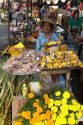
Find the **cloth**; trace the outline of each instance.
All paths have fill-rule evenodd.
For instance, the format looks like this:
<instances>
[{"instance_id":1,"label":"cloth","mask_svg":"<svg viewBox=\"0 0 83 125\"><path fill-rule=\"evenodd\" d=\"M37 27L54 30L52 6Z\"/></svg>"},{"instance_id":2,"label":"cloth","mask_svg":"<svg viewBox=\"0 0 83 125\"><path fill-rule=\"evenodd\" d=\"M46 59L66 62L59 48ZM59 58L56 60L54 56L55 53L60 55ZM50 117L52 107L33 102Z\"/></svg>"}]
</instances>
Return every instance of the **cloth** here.
<instances>
[{"instance_id":1,"label":"cloth","mask_svg":"<svg viewBox=\"0 0 83 125\"><path fill-rule=\"evenodd\" d=\"M61 25L62 23L62 18L63 14L58 14L57 20L56 24L57 24Z\"/></svg>"},{"instance_id":2,"label":"cloth","mask_svg":"<svg viewBox=\"0 0 83 125\"><path fill-rule=\"evenodd\" d=\"M83 16L82 18L78 18L76 21L74 18L71 18L69 21L69 25L71 29L76 28L80 29L82 25L83 20Z\"/></svg>"},{"instance_id":3,"label":"cloth","mask_svg":"<svg viewBox=\"0 0 83 125\"><path fill-rule=\"evenodd\" d=\"M36 45L36 49L37 51L41 51L44 47L44 45L46 42L53 41L58 41L58 38L56 34L54 33L50 35L48 39L45 37L44 33L41 33L38 38Z\"/></svg>"},{"instance_id":4,"label":"cloth","mask_svg":"<svg viewBox=\"0 0 83 125\"><path fill-rule=\"evenodd\" d=\"M70 10L71 2L69 0L66 5L66 10L69 15L70 15Z\"/></svg>"}]
</instances>

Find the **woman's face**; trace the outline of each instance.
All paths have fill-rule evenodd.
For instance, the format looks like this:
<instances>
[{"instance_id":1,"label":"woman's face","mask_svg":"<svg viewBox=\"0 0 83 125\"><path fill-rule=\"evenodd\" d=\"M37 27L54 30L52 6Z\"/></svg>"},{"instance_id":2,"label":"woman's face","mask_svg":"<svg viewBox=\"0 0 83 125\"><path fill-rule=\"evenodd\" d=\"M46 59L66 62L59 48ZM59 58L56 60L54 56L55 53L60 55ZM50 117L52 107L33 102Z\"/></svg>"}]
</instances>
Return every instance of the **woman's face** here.
<instances>
[{"instance_id":1,"label":"woman's face","mask_svg":"<svg viewBox=\"0 0 83 125\"><path fill-rule=\"evenodd\" d=\"M74 15L75 19L78 19L79 17L79 13L77 11Z\"/></svg>"},{"instance_id":2,"label":"woman's face","mask_svg":"<svg viewBox=\"0 0 83 125\"><path fill-rule=\"evenodd\" d=\"M51 24L48 22L44 22L43 27L43 29L45 33L49 33L52 32L53 29Z\"/></svg>"}]
</instances>

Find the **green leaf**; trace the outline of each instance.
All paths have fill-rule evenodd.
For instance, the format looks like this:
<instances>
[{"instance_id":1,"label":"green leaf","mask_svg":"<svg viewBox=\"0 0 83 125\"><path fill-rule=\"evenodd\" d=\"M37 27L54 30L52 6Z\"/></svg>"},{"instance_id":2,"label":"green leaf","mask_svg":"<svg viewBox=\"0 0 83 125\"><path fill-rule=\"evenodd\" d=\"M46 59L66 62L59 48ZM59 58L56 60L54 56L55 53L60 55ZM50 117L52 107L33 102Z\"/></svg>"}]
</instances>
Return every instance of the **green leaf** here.
<instances>
[{"instance_id":1,"label":"green leaf","mask_svg":"<svg viewBox=\"0 0 83 125\"><path fill-rule=\"evenodd\" d=\"M22 122L22 125L30 125L28 120L24 119Z\"/></svg>"},{"instance_id":2,"label":"green leaf","mask_svg":"<svg viewBox=\"0 0 83 125\"><path fill-rule=\"evenodd\" d=\"M44 100L40 100L39 103L39 104L41 107L45 106L45 104Z\"/></svg>"}]
</instances>

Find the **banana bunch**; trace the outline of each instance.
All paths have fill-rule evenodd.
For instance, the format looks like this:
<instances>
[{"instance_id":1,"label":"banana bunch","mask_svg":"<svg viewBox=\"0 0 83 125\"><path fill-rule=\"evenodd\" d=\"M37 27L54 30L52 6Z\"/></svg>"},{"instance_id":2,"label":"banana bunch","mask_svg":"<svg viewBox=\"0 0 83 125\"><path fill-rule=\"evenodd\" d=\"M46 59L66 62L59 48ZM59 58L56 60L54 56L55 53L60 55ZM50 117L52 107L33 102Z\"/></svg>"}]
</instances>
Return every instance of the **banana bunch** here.
<instances>
[{"instance_id":1,"label":"banana bunch","mask_svg":"<svg viewBox=\"0 0 83 125\"><path fill-rule=\"evenodd\" d=\"M56 68L71 67L79 66L83 67L83 63L79 61L78 56L72 51L65 51L63 52L58 50L57 52L56 50L56 52L49 55L47 55L43 56L40 62L41 69L42 68L55 69Z\"/></svg>"},{"instance_id":2,"label":"banana bunch","mask_svg":"<svg viewBox=\"0 0 83 125\"><path fill-rule=\"evenodd\" d=\"M50 46L55 45L60 45L62 43L59 41L50 41L45 44L46 45Z\"/></svg>"}]
</instances>

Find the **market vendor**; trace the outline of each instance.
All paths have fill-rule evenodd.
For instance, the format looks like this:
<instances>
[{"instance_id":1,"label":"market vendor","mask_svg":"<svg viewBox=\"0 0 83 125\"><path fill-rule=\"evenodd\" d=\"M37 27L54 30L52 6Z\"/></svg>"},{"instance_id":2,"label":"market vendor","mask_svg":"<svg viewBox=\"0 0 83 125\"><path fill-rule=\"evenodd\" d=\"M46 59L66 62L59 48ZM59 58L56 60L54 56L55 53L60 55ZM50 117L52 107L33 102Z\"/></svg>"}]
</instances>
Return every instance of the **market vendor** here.
<instances>
[{"instance_id":1,"label":"market vendor","mask_svg":"<svg viewBox=\"0 0 83 125\"><path fill-rule=\"evenodd\" d=\"M37 41L36 45L36 49L37 51L41 51L44 47L44 44L50 41L58 41L58 38L55 32L54 31L55 25L52 20L48 19L49 20L43 20L42 23L42 28L43 30L40 34Z\"/></svg>"}]
</instances>

